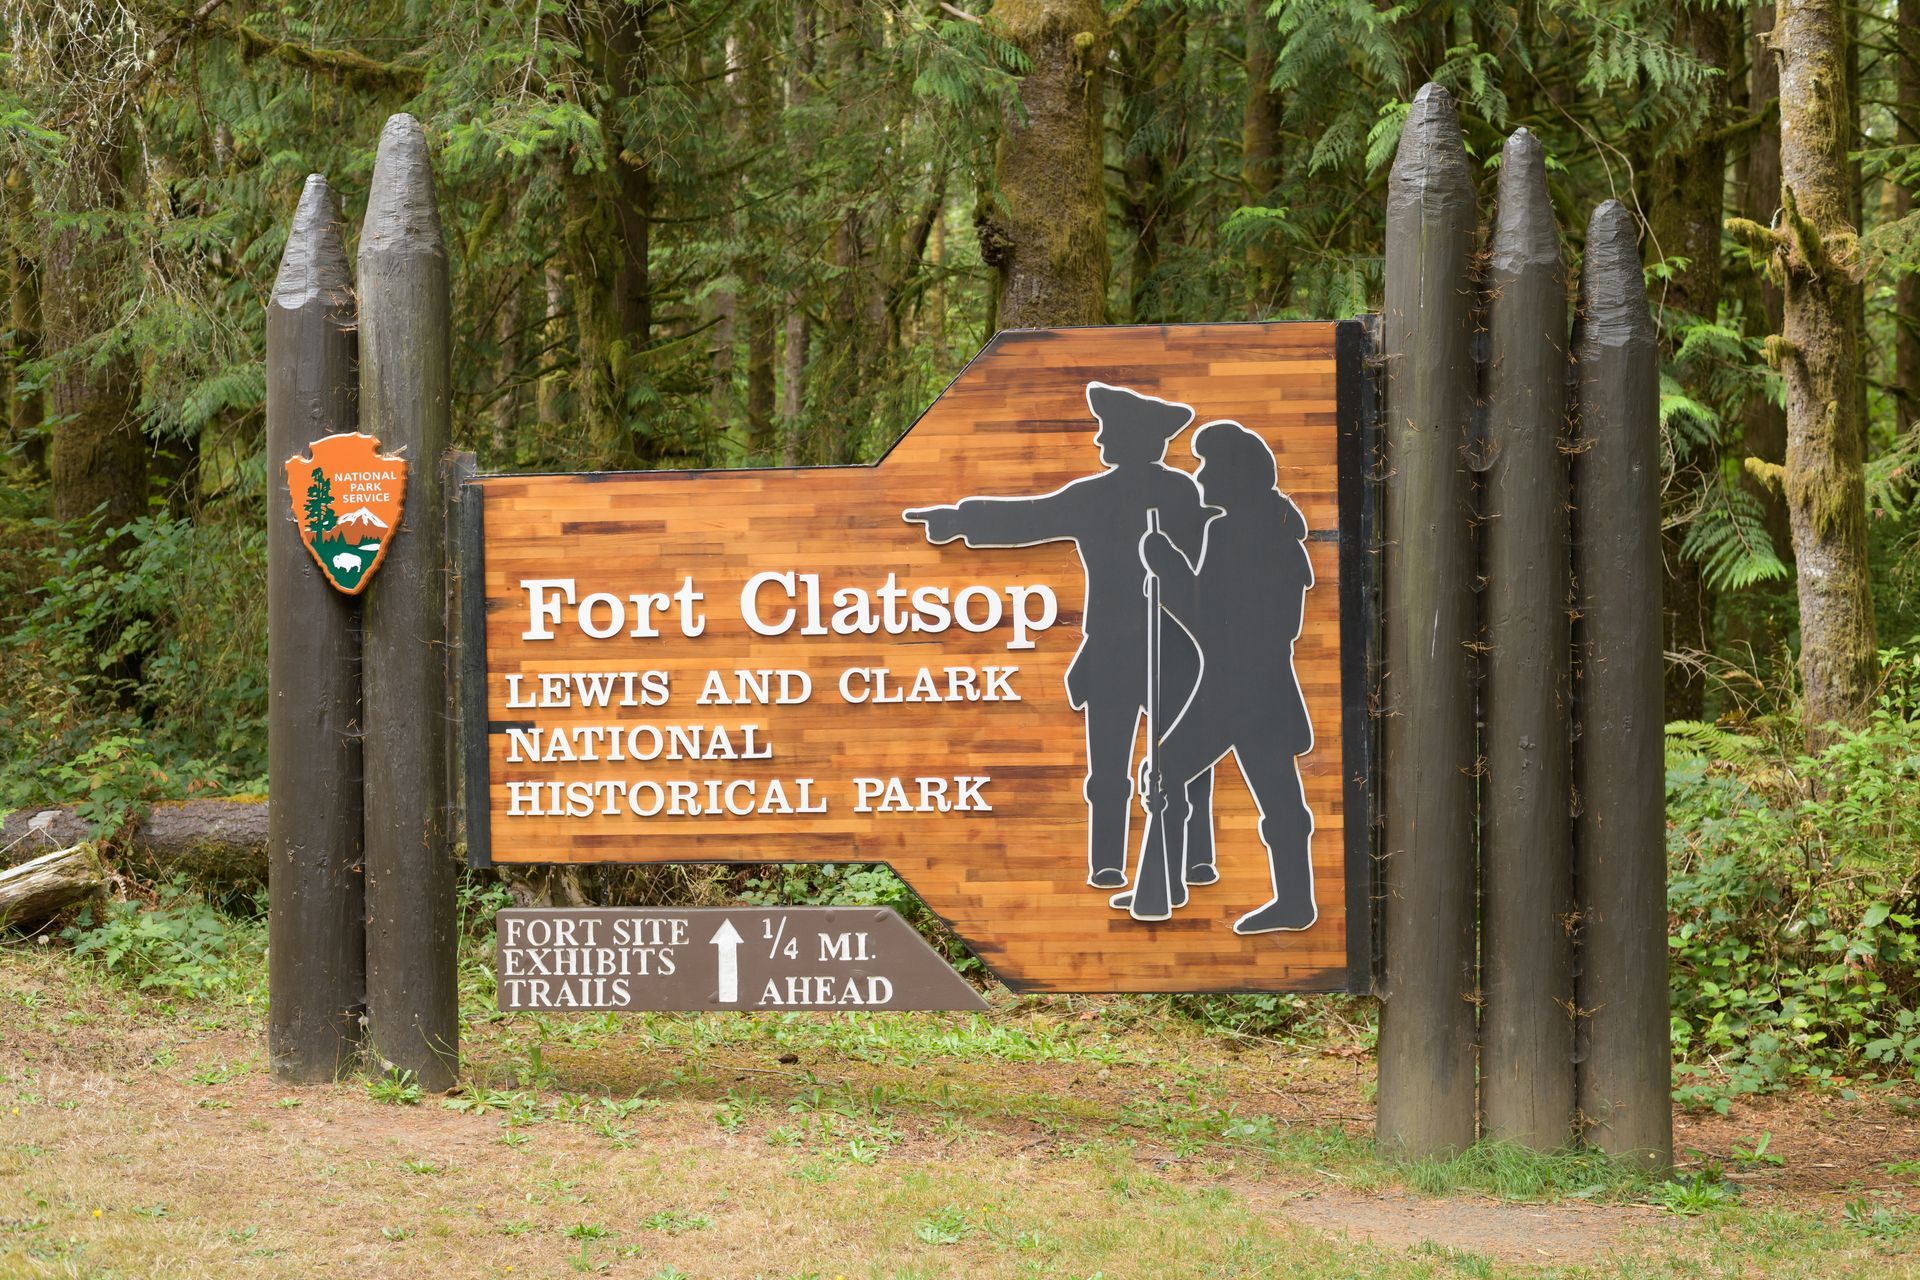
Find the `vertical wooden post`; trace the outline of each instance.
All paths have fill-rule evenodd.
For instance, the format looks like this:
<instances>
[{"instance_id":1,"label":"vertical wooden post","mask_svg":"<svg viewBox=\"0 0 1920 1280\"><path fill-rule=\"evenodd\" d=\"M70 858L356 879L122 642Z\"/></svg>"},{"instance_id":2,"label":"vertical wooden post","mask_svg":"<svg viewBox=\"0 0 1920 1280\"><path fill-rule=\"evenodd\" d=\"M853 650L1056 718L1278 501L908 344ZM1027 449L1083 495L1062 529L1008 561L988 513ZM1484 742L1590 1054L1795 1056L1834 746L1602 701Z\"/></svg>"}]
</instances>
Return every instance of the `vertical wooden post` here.
<instances>
[{"instance_id":1,"label":"vertical wooden post","mask_svg":"<svg viewBox=\"0 0 1920 1280\"><path fill-rule=\"evenodd\" d=\"M379 1064L414 1072L422 1088L437 1091L453 1086L459 1065L453 867L449 852L448 739L445 554L447 541L442 462L450 438L448 273L425 134L411 115L391 116L379 143L359 252L361 421L387 452L403 452L410 462L402 523L393 536L382 571L367 592L364 666L368 1035Z\"/></svg>"},{"instance_id":2,"label":"vertical wooden post","mask_svg":"<svg viewBox=\"0 0 1920 1280\"><path fill-rule=\"evenodd\" d=\"M306 180L269 302L266 335L267 407L269 682L269 1055L274 1076L293 1083L333 1079L349 1069L356 1055L365 990L360 712L360 609L357 601L334 592L303 545L293 511L284 464L320 436L356 430L358 392L353 291L337 208L325 178L315 173Z\"/></svg>"},{"instance_id":3,"label":"vertical wooden post","mask_svg":"<svg viewBox=\"0 0 1920 1280\"><path fill-rule=\"evenodd\" d=\"M1453 103L1443 88L1427 84L1411 105L1390 178L1387 214L1384 346L1388 375L1384 626L1384 971L1379 1049L1378 1138L1384 1152L1418 1159L1465 1149L1475 1138L1475 662L1470 650L1476 620L1470 475L1465 455L1476 394L1473 336L1475 193Z\"/></svg>"},{"instance_id":4,"label":"vertical wooden post","mask_svg":"<svg viewBox=\"0 0 1920 1280\"><path fill-rule=\"evenodd\" d=\"M1670 1165L1672 1153L1664 799L1658 372L1655 329L1648 308L1633 220L1623 205L1611 200L1594 211L1588 228L1575 339L1578 452L1573 467L1576 596L1577 720L1574 759L1579 808L1575 831L1575 889L1578 914L1578 1102L1592 1146L1656 1169Z\"/></svg>"},{"instance_id":5,"label":"vertical wooden post","mask_svg":"<svg viewBox=\"0 0 1920 1280\"><path fill-rule=\"evenodd\" d=\"M1483 878L1482 1110L1485 1136L1546 1151L1564 1147L1572 1140L1574 1111L1569 632L1568 469L1561 447L1566 425L1567 297L1557 225L1547 187L1542 146L1523 128L1505 143L1488 271L1490 362L1487 374L1488 469L1485 525L1487 626Z\"/></svg>"}]
</instances>

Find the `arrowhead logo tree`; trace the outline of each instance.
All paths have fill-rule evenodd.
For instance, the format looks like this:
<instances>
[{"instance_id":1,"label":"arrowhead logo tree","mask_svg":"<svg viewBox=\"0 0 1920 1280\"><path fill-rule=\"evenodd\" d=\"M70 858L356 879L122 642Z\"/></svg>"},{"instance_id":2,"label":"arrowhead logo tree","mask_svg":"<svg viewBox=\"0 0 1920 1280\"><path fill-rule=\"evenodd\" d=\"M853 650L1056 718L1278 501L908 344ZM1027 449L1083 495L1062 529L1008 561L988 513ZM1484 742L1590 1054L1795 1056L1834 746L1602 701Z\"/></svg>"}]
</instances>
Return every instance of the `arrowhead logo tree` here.
<instances>
[{"instance_id":1,"label":"arrowhead logo tree","mask_svg":"<svg viewBox=\"0 0 1920 1280\"><path fill-rule=\"evenodd\" d=\"M312 442L307 455L290 458L285 466L294 519L301 529L302 541L329 584L349 596L362 592L385 555L401 519L408 462L399 456L380 453L377 438L359 433L337 433Z\"/></svg>"}]
</instances>

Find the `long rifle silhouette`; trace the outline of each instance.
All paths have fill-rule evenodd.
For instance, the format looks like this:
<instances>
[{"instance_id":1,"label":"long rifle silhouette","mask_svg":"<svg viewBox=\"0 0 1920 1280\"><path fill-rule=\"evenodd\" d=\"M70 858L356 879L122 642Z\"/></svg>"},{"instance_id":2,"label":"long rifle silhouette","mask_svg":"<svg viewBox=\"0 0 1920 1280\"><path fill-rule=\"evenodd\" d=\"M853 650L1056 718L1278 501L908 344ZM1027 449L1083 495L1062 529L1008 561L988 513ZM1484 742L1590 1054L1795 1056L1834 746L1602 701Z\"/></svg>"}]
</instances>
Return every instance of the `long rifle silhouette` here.
<instances>
[{"instance_id":1,"label":"long rifle silhouette","mask_svg":"<svg viewBox=\"0 0 1920 1280\"><path fill-rule=\"evenodd\" d=\"M1148 569L1145 584L1149 613L1147 640L1148 687L1148 731L1146 755L1140 773L1139 788L1149 815L1132 893L1116 895L1115 906L1124 905L1135 920L1154 921L1170 919L1172 910L1186 905L1187 897L1183 868L1177 868L1169 845L1163 816L1170 802L1160 758L1160 745L1167 727L1164 721L1161 663L1164 617L1159 576ZM1148 536L1160 533L1159 508L1148 509Z\"/></svg>"}]
</instances>

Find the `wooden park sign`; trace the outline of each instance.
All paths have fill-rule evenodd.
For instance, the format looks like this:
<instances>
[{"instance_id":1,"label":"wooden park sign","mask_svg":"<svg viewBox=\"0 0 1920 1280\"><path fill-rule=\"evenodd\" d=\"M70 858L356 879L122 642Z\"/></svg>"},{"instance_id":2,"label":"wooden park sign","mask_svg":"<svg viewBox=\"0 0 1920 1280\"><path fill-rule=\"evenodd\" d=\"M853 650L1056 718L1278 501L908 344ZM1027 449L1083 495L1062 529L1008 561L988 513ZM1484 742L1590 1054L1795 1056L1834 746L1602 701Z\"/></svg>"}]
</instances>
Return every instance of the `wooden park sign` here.
<instances>
[{"instance_id":1,"label":"wooden park sign","mask_svg":"<svg viewBox=\"0 0 1920 1280\"><path fill-rule=\"evenodd\" d=\"M700 861L886 862L1014 989L1056 991L1251 991L1364 989L1370 974L1363 498L1363 332L1359 324L1277 323L1008 332L999 335L876 465L751 470L479 477L466 485L461 576L482 586L466 596L466 702L470 857L493 864Z\"/></svg>"},{"instance_id":2,"label":"wooden park sign","mask_svg":"<svg viewBox=\"0 0 1920 1280\"><path fill-rule=\"evenodd\" d=\"M325 1080L368 1060L443 1090L457 1081L459 1027L444 652L457 652L468 857L481 865L655 861L887 862L1013 988L1042 991L1370 990L1380 1001L1379 1142L1407 1159L1457 1154L1482 1135L1552 1152L1574 1140L1660 1169L1672 1156L1660 715L1658 346L1630 212L1608 201L1586 227L1571 344L1564 255L1539 142L1520 129L1507 141L1491 238L1450 98L1430 84L1411 103L1387 186L1383 313L1372 321L1003 332L875 466L472 478L472 456L450 454L449 282L424 129L399 115L381 133L355 273L325 179L307 181L268 312L271 1060L278 1079ZM503 1008L977 1008L977 995L892 914L825 909L606 909L500 913ZM363 432L410 461L404 526L336 481L389 459L327 470L327 439ZM458 627L443 613L452 568Z\"/></svg>"}]
</instances>

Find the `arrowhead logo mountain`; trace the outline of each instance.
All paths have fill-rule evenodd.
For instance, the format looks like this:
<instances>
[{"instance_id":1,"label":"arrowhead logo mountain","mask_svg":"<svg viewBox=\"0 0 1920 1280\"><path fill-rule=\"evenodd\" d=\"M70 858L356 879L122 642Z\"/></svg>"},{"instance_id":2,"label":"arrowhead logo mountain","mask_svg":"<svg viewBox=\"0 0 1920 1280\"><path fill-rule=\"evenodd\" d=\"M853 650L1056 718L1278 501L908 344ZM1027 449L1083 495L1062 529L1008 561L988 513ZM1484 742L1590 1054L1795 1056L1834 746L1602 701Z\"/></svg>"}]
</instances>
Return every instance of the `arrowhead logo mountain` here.
<instances>
[{"instance_id":1,"label":"arrowhead logo mountain","mask_svg":"<svg viewBox=\"0 0 1920 1280\"><path fill-rule=\"evenodd\" d=\"M363 591L384 558L401 518L408 464L401 456L380 453L378 439L361 433L338 433L313 441L306 456L291 457L285 464L293 517L305 545L328 582L343 594L356 595Z\"/></svg>"}]
</instances>

